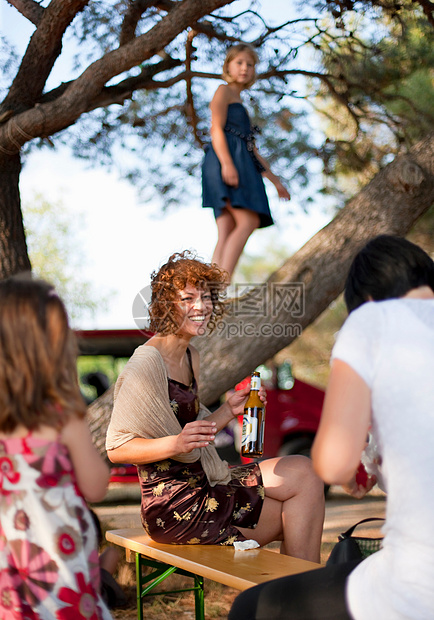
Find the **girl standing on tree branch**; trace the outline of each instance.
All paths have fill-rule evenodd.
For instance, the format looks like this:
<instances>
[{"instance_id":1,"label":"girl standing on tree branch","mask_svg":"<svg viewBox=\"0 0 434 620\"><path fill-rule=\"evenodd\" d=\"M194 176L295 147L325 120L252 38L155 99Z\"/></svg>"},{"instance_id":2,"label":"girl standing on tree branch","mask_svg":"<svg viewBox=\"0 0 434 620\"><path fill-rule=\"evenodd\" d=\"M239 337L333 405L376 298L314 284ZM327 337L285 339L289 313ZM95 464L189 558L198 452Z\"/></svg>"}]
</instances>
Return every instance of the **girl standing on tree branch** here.
<instances>
[{"instance_id":1,"label":"girl standing on tree branch","mask_svg":"<svg viewBox=\"0 0 434 620\"><path fill-rule=\"evenodd\" d=\"M241 92L251 86L255 80L255 66L259 60L253 48L247 44L238 44L229 49L223 67L223 77L227 83L218 87L210 105L212 118L211 123L211 145L207 148L202 168L203 207L210 207L214 209L218 233L218 240L211 260L216 263L231 276L248 239L255 229L270 226L273 222L262 177L266 177L274 184L281 199L290 200L290 195L277 176L271 172L269 164L259 155L254 142L253 130L246 110L241 99Z\"/></svg>"}]
</instances>

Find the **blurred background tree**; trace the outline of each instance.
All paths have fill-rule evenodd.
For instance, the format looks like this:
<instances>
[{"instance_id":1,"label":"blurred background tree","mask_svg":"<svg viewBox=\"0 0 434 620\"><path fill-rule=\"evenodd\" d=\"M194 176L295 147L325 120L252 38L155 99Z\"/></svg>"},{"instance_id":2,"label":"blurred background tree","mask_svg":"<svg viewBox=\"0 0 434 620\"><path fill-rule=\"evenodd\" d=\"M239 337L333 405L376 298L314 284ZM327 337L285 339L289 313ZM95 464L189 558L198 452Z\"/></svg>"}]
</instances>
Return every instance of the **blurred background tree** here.
<instances>
[{"instance_id":1,"label":"blurred background tree","mask_svg":"<svg viewBox=\"0 0 434 620\"><path fill-rule=\"evenodd\" d=\"M23 204L26 237L34 275L46 280L55 286L57 292L65 302L72 325L85 316L93 316L97 307L107 306L107 292L96 291L90 282L86 281L86 253L80 241L80 230L84 217L84 213L73 219L60 202L48 202L41 194L36 194L31 201Z\"/></svg>"},{"instance_id":2,"label":"blurred background tree","mask_svg":"<svg viewBox=\"0 0 434 620\"><path fill-rule=\"evenodd\" d=\"M164 209L198 193L203 146L209 141L209 102L217 84L228 45L248 40L259 52L258 80L250 92L248 103L254 122L262 132L257 141L261 150L307 210L315 192L332 193L336 208L354 191L355 180L364 184L395 156L406 151L432 128L434 115L432 102L433 40L432 2L420 0L391 0L262 2L258 0L107 0L100 2L85 0L9 0L35 30L21 59L4 33L0 43L0 60L4 69L0 80L0 217L3 230L16 229L14 237L0 233L0 273L5 274L29 268L24 232L18 228L21 219L18 182L21 164L30 148L55 148L65 143L76 155L96 166L113 166L134 183L144 203ZM57 60L62 63L62 79L51 77Z\"/></svg>"}]
</instances>

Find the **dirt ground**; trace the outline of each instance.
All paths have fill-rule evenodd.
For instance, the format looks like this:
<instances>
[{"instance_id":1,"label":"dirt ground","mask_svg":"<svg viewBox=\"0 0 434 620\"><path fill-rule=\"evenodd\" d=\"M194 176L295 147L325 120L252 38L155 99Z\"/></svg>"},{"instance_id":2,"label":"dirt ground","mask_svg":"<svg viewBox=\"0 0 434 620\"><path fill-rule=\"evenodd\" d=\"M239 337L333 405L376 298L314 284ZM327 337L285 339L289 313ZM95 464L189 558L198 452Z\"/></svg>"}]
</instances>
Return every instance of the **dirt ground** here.
<instances>
[{"instance_id":1,"label":"dirt ground","mask_svg":"<svg viewBox=\"0 0 434 620\"><path fill-rule=\"evenodd\" d=\"M326 502L326 512L321 561L325 563L338 535L360 520L367 517L385 517L385 496L381 491L374 489L364 500L353 500L338 487L331 487ZM99 516L104 531L108 529L117 529L131 527L140 527L140 493L137 485L112 485L103 503L92 506ZM172 620L175 615L177 620L195 620L194 593L168 594L147 597L144 601L144 619L149 620ZM205 620L226 620L231 605L239 591L205 579ZM112 610L113 619L132 620L137 618L135 579L135 565L124 562L122 549L121 558L116 576L127 597L127 604L124 608ZM190 586L191 580L174 574L161 585L160 590L172 590ZM356 531L363 536L380 536L379 526L376 522L359 527ZM277 550L277 544L273 544L268 547Z\"/></svg>"}]
</instances>

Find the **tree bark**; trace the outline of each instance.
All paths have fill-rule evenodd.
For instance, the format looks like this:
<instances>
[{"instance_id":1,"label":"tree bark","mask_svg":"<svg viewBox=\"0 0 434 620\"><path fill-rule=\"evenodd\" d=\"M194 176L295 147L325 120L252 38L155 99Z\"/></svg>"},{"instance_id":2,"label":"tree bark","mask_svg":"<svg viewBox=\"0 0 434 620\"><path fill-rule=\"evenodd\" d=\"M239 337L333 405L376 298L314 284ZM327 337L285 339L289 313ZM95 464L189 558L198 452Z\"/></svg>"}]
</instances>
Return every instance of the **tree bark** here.
<instances>
[{"instance_id":1,"label":"tree bark","mask_svg":"<svg viewBox=\"0 0 434 620\"><path fill-rule=\"evenodd\" d=\"M228 313L211 336L195 339L194 344L201 354L201 376L199 385L201 400L204 404L210 404L250 373L253 369L270 358L292 342L308 325L316 319L343 290L347 272L355 254L370 239L380 234L406 235L418 218L422 216L434 202L434 133L414 146L409 155L398 157L382 171L336 215L334 219L311 239L263 284L245 292L239 287L240 296L228 301ZM112 388L89 407L88 416L97 446L104 452L104 439L112 408Z\"/></svg>"},{"instance_id":2,"label":"tree bark","mask_svg":"<svg viewBox=\"0 0 434 620\"><path fill-rule=\"evenodd\" d=\"M0 151L0 279L19 272L31 270L31 266L28 256L20 204L19 183L19 178L21 167L20 154L7 154Z\"/></svg>"},{"instance_id":3,"label":"tree bark","mask_svg":"<svg viewBox=\"0 0 434 620\"><path fill-rule=\"evenodd\" d=\"M92 102L99 97L105 86L111 79L149 59L163 49L180 33L202 17L220 7L234 2L234 0L186 0L176 4L169 13L149 31L115 50L108 52L101 58L92 63L77 79L70 83L66 90L58 89L59 95L55 100L49 100L43 103L34 101L32 106L16 115L15 108L8 105L6 99L0 110L0 148L16 153L27 142L38 137L48 137L74 124L79 117L95 106ZM41 54L45 60L43 49L33 50L32 57ZM47 62L52 62L58 50L56 47ZM87 4L77 0L77 5ZM14 100L19 99L18 94L14 94ZM28 59L26 53L22 65Z\"/></svg>"},{"instance_id":4,"label":"tree bark","mask_svg":"<svg viewBox=\"0 0 434 620\"><path fill-rule=\"evenodd\" d=\"M204 404L212 402L247 375L256 367L290 344L303 330L316 319L343 290L347 272L355 254L370 239L380 234L406 235L414 223L434 203L434 132L413 147L408 155L398 157L382 171L338 213L336 217L310 240L276 272L269 279L264 287L252 291L231 304L232 313L211 337L198 339L194 342L201 355L201 380L199 386ZM249 327L250 337L246 332L247 323ZM258 299L263 305L258 309Z\"/></svg>"},{"instance_id":5,"label":"tree bark","mask_svg":"<svg viewBox=\"0 0 434 620\"><path fill-rule=\"evenodd\" d=\"M110 420L113 404L113 396L114 386L112 385L105 393L89 405L87 412L87 418L94 445L102 456L106 456L105 441L107 430Z\"/></svg>"},{"instance_id":6,"label":"tree bark","mask_svg":"<svg viewBox=\"0 0 434 620\"><path fill-rule=\"evenodd\" d=\"M101 98L106 83L113 77L136 66L165 47L182 31L208 13L235 0L187 0L173 5L173 9L147 33L108 53L90 65L81 76L64 88L57 89L50 94L56 98L42 95L44 85L53 65L61 50L63 34L77 13L87 5L89 0L53 0L47 8L42 10L31 3L17 2L17 8L37 23L38 27L31 39L17 74L4 101L0 105L0 278L31 268L26 246L18 186L21 165L20 152L23 145L36 138L46 138L72 125L83 114L105 103ZM130 89L116 96L119 103L132 94ZM171 64L163 61L158 65L160 70L170 68ZM152 79L152 67L146 77Z\"/></svg>"}]
</instances>

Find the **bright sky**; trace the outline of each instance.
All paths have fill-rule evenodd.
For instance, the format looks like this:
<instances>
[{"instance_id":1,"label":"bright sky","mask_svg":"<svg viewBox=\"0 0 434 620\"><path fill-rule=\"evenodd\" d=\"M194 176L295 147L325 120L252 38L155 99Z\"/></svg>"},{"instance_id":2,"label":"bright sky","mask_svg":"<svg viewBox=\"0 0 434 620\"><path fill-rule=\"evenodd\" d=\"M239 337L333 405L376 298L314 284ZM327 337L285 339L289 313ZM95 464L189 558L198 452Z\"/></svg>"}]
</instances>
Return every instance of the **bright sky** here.
<instances>
[{"instance_id":1,"label":"bright sky","mask_svg":"<svg viewBox=\"0 0 434 620\"><path fill-rule=\"evenodd\" d=\"M94 284L96 290L110 299L108 311L99 311L93 319L86 319L78 326L82 328L135 328L131 307L137 293L149 283L150 273L165 261L172 252L193 249L206 260L210 260L216 240L216 228L212 210L201 208L200 177L197 178L198 192L180 205L178 209L158 218L149 215L149 205L139 204L133 187L114 172L110 173L103 169L88 169L86 164L72 158L66 150L52 151L46 149L31 153L21 174L20 187L23 202L30 201L35 193L40 193L49 202L60 201L74 217L80 214L84 221L81 237L84 261L82 273L83 279ZM326 224L329 218L317 208L310 207L310 215L305 215L295 195L290 204L295 215L288 215L285 203L279 202L275 188L266 181L270 205L276 225L267 229L255 231L245 248L248 253L257 255L272 240L279 244L287 243L288 255L300 247L316 232ZM17 11L0 0L0 32L17 35L17 45L27 43L29 32Z\"/></svg>"}]
</instances>

